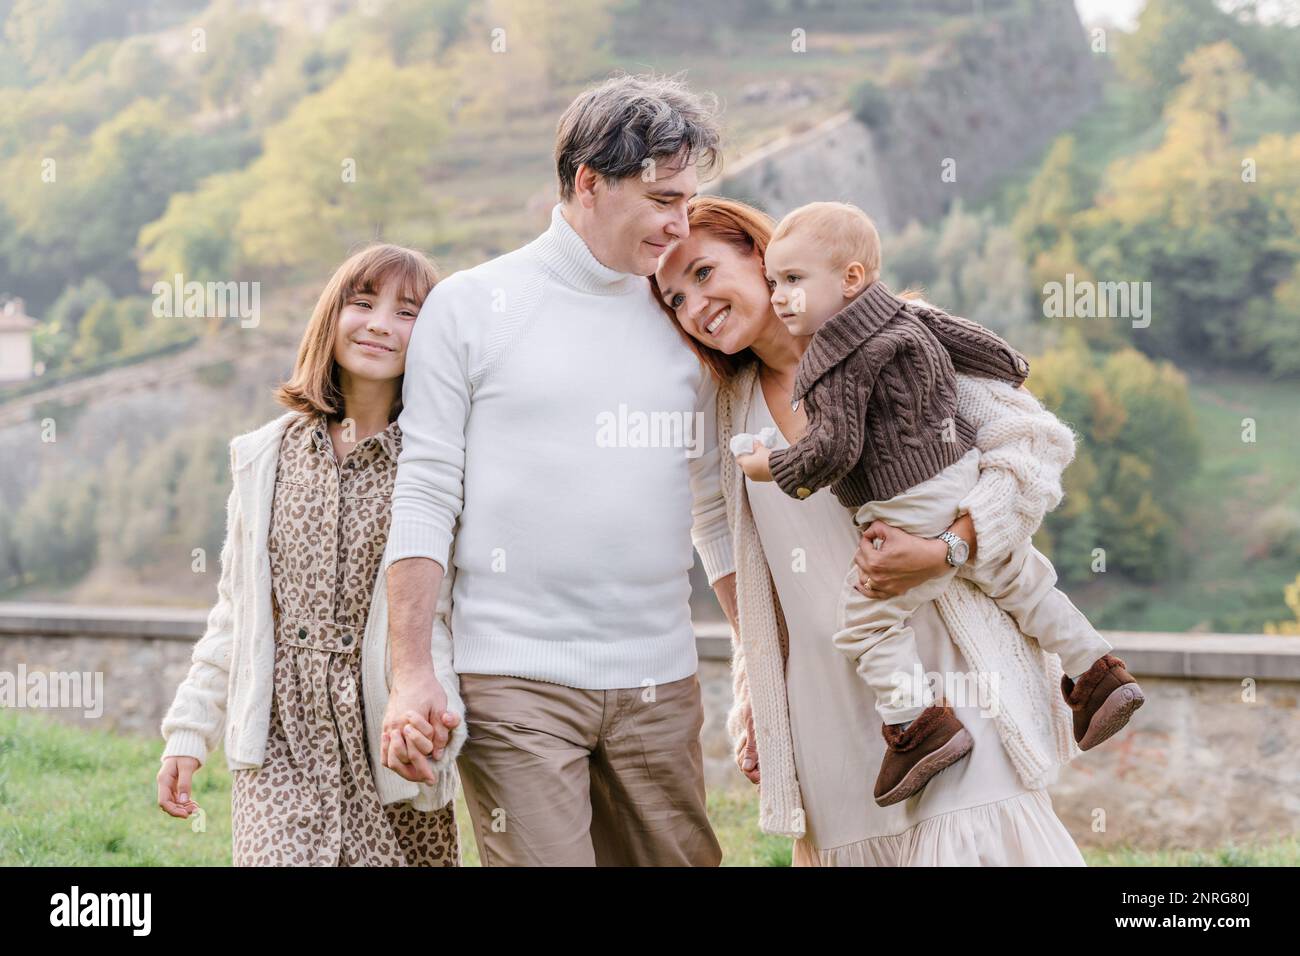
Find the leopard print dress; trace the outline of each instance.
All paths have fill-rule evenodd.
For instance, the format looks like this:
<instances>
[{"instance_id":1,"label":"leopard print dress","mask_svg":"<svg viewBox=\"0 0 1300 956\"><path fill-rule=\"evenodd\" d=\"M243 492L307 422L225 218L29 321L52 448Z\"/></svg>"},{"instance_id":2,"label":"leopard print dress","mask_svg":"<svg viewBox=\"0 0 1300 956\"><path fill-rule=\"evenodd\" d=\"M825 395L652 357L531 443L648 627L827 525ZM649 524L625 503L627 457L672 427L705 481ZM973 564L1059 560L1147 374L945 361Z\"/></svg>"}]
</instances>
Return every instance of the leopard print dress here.
<instances>
[{"instance_id":1,"label":"leopard print dress","mask_svg":"<svg viewBox=\"0 0 1300 956\"><path fill-rule=\"evenodd\" d=\"M237 866L458 866L459 848L453 805L422 813L406 802L382 805L373 779L363 716L361 644L390 521L390 498L402 441L398 423L356 444L339 465L323 415L303 415L291 422L281 441L268 544L271 568L276 643L272 708L265 760L260 768L232 772L233 863Z\"/></svg>"}]
</instances>

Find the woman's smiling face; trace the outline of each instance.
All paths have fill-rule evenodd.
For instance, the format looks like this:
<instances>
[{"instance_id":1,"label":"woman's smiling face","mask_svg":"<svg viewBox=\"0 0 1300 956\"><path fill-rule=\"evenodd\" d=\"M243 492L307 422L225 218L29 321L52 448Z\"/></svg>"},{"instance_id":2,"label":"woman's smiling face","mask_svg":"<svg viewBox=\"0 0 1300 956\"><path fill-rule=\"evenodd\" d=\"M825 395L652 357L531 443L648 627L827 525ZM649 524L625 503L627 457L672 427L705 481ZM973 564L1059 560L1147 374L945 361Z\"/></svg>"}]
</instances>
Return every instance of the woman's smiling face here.
<instances>
[{"instance_id":1,"label":"woman's smiling face","mask_svg":"<svg viewBox=\"0 0 1300 956\"><path fill-rule=\"evenodd\" d=\"M703 230L693 230L687 238L672 244L660 259L655 275L660 295L684 331L702 344L727 354L736 354L751 346L768 325L780 323L772 309L762 260L756 251L745 252Z\"/></svg>"}]
</instances>

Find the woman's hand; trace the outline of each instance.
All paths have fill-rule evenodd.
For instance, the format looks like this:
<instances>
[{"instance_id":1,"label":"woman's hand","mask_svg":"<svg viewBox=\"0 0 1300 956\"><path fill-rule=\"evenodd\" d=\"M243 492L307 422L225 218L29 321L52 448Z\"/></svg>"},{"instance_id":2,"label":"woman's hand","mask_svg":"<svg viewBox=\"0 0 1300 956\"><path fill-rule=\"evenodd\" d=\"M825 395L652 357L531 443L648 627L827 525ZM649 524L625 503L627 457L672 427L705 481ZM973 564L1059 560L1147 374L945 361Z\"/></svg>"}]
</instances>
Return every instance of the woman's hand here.
<instances>
[{"instance_id":1,"label":"woman's hand","mask_svg":"<svg viewBox=\"0 0 1300 956\"><path fill-rule=\"evenodd\" d=\"M760 776L756 738L753 722L752 708L746 710L746 728L744 736L737 744L736 751L736 762L742 773L755 785L760 784Z\"/></svg>"},{"instance_id":2,"label":"woman's hand","mask_svg":"<svg viewBox=\"0 0 1300 956\"><path fill-rule=\"evenodd\" d=\"M900 594L950 570L947 560L947 544L940 539L916 536L876 520L864 530L854 560L859 572L858 591L868 597L879 599ZM965 539L970 547L969 560L973 560L975 549L974 527L969 515L962 515L948 530Z\"/></svg>"},{"instance_id":3,"label":"woman's hand","mask_svg":"<svg viewBox=\"0 0 1300 956\"><path fill-rule=\"evenodd\" d=\"M200 807L191 799L193 773L200 767L200 763L196 758L183 756L166 757L157 775L158 791L158 803L161 809L173 817L187 818Z\"/></svg>"}]
</instances>

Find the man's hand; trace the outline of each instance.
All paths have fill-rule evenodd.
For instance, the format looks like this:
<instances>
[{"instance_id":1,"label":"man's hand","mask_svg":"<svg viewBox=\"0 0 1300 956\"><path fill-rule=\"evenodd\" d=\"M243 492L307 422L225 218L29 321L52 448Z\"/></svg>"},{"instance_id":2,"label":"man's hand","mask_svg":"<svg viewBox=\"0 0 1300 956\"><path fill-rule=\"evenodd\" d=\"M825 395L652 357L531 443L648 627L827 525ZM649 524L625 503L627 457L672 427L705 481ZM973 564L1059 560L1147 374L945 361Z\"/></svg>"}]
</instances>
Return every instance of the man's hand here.
<instances>
[{"instance_id":1,"label":"man's hand","mask_svg":"<svg viewBox=\"0 0 1300 956\"><path fill-rule=\"evenodd\" d=\"M386 585L389 605L388 635L391 655L391 689L382 729L381 757L383 764L407 780L432 783L437 779L428 759L440 759L450 738L450 730L460 722L460 716L448 712L446 694L436 676L430 650L430 635L434 620L436 601L443 579L443 567L433 559L417 557L396 561L388 568Z\"/></svg>"},{"instance_id":2,"label":"man's hand","mask_svg":"<svg viewBox=\"0 0 1300 956\"><path fill-rule=\"evenodd\" d=\"M447 745L451 731L460 721L459 715L447 711L447 695L431 669L425 674L415 675L392 687L383 723L381 757L383 764L409 781L434 783L437 778L428 758L440 759Z\"/></svg>"},{"instance_id":3,"label":"man's hand","mask_svg":"<svg viewBox=\"0 0 1300 956\"><path fill-rule=\"evenodd\" d=\"M770 468L770 458L771 450L755 438L752 453L737 455L737 462L745 473L751 480L759 482L769 482L774 480Z\"/></svg>"}]
</instances>

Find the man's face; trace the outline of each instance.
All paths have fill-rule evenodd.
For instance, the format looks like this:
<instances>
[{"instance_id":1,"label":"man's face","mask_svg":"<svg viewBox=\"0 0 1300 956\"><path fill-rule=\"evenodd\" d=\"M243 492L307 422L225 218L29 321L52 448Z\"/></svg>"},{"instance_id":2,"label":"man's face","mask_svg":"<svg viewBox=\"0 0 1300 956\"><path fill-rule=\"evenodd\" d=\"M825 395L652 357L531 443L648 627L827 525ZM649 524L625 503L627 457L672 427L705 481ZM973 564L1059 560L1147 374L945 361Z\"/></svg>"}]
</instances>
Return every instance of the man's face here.
<instances>
[{"instance_id":1,"label":"man's face","mask_svg":"<svg viewBox=\"0 0 1300 956\"><path fill-rule=\"evenodd\" d=\"M669 244L688 235L687 203L697 193L698 177L694 164L681 165L666 160L649 166L643 173L615 181L598 180L593 188L592 227L587 238L596 257L607 266L621 272L647 276L654 274L659 259Z\"/></svg>"}]
</instances>

